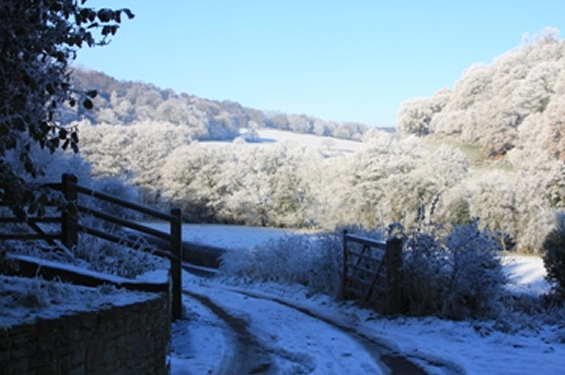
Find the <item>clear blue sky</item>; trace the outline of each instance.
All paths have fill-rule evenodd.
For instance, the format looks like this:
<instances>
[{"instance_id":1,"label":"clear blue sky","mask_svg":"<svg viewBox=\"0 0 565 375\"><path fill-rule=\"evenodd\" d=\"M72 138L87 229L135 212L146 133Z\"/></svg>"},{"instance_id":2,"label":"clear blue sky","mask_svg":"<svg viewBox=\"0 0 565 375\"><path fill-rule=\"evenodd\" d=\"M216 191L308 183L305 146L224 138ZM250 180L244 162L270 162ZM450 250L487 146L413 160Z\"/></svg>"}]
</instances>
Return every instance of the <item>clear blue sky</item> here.
<instances>
[{"instance_id":1,"label":"clear blue sky","mask_svg":"<svg viewBox=\"0 0 565 375\"><path fill-rule=\"evenodd\" d=\"M565 36L565 0L265 0L89 0L86 5L94 7L129 8L137 15L134 20L126 22L108 47L79 51L77 63L121 79L141 81L210 99L235 101L252 108L306 114L328 120L361 122L377 126L394 126L398 106L405 100L420 96L429 96L443 87L451 87L467 67L476 62L490 63L495 57L520 45L524 34L536 34L546 27L558 28Z\"/></svg>"}]
</instances>

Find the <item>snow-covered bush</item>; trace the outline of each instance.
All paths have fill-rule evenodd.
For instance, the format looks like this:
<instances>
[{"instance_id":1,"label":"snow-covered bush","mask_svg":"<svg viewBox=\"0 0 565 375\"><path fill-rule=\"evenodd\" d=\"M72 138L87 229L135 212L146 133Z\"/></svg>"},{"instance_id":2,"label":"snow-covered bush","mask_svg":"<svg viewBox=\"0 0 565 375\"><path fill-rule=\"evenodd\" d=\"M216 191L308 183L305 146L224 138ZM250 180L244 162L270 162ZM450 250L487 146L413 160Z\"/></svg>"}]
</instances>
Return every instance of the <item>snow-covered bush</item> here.
<instances>
[{"instance_id":1,"label":"snow-covered bush","mask_svg":"<svg viewBox=\"0 0 565 375\"><path fill-rule=\"evenodd\" d=\"M323 293L338 296L341 290L343 263L343 229L365 237L380 239L384 237L384 231L377 230L369 232L358 226L348 226L350 227L339 228L334 231L313 235L292 235L280 239L272 240L248 250L228 251L222 256L220 269L223 275L238 277L249 280L296 283L306 286L312 293Z\"/></svg>"},{"instance_id":2,"label":"snow-covered bush","mask_svg":"<svg viewBox=\"0 0 565 375\"><path fill-rule=\"evenodd\" d=\"M73 265L77 267L107 274L128 278L134 278L139 275L153 270L159 267L166 268L169 260L151 254L153 247L140 236L137 240L137 248L144 250L136 250L123 244L117 244L82 233L79 237L79 243L71 249L58 246L51 246L41 241L7 241L4 245L7 252L15 254L24 255L56 262ZM3 267L17 268L17 262L7 262L4 258L4 265L0 258L0 275ZM125 238L126 234L122 232L115 232L114 235L121 235ZM89 226L96 226L90 223Z\"/></svg>"},{"instance_id":3,"label":"snow-covered bush","mask_svg":"<svg viewBox=\"0 0 565 375\"><path fill-rule=\"evenodd\" d=\"M92 185L92 189L122 200L134 203L138 201L138 192L135 187L126 183L120 177L104 177L94 181ZM88 205L107 214L123 218L139 219L141 215L137 212L109 202L97 199L89 199Z\"/></svg>"},{"instance_id":4,"label":"snow-covered bush","mask_svg":"<svg viewBox=\"0 0 565 375\"><path fill-rule=\"evenodd\" d=\"M547 235L543 244L543 257L544 265L547 271L547 279L554 284L554 289L560 297L565 298L565 212L561 212L556 215L557 223L554 229Z\"/></svg>"},{"instance_id":5,"label":"snow-covered bush","mask_svg":"<svg viewBox=\"0 0 565 375\"><path fill-rule=\"evenodd\" d=\"M166 261L147 252L133 249L124 245L116 244L83 234L80 236L78 245L71 250L75 259L84 263L87 268L98 272L115 275L126 278L132 278L152 270L156 269L160 262ZM142 238L139 238L140 246L151 250L151 246L145 242Z\"/></svg>"},{"instance_id":6,"label":"snow-covered bush","mask_svg":"<svg viewBox=\"0 0 565 375\"><path fill-rule=\"evenodd\" d=\"M232 251L227 252L222 256L220 269L224 275L246 278L261 281L272 281L290 283L296 283L307 286L312 292L334 294L338 293L341 280L342 244L340 235L333 233L314 237L305 235L294 235L279 239L269 241L261 245L248 250Z\"/></svg>"},{"instance_id":7,"label":"snow-covered bush","mask_svg":"<svg viewBox=\"0 0 565 375\"><path fill-rule=\"evenodd\" d=\"M405 234L404 261L404 292L408 305L409 313L416 315L435 315L451 319L488 318L498 314L500 307L499 299L506 281L497 252L499 248L491 232L478 229L477 220L470 224L458 226L446 233L438 226L433 224Z\"/></svg>"}]
</instances>

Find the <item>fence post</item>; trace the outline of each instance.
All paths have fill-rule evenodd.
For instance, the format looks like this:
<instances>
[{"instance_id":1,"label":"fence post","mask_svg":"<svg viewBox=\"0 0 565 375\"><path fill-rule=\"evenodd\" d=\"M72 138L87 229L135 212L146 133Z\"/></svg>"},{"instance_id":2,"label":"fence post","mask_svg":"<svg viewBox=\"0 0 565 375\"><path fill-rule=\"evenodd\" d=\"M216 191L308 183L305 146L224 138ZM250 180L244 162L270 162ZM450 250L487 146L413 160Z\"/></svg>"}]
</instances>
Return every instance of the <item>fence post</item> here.
<instances>
[{"instance_id":1,"label":"fence post","mask_svg":"<svg viewBox=\"0 0 565 375\"><path fill-rule=\"evenodd\" d=\"M181 318L182 312L182 302L181 295L182 291L181 274L182 250L182 237L181 216L181 212L180 208L172 208L170 212L176 219L171 221L171 234L172 238L171 245L171 251L172 255L171 260L172 297L171 306L172 304L172 320L174 321Z\"/></svg>"},{"instance_id":2,"label":"fence post","mask_svg":"<svg viewBox=\"0 0 565 375\"><path fill-rule=\"evenodd\" d=\"M77 219L77 211L75 206L78 194L76 188L77 181L78 181L76 176L71 174L62 174L62 192L66 200L65 208L63 209L61 217L62 222L61 225L61 230L62 242L67 248L71 249L78 244L78 233L75 226Z\"/></svg>"},{"instance_id":3,"label":"fence post","mask_svg":"<svg viewBox=\"0 0 565 375\"><path fill-rule=\"evenodd\" d=\"M386 310L388 315L397 315L401 313L403 309L402 282L402 266L403 262L402 253L402 240L394 237L387 239L386 244L385 256L387 291L387 306Z\"/></svg>"},{"instance_id":4,"label":"fence post","mask_svg":"<svg viewBox=\"0 0 565 375\"><path fill-rule=\"evenodd\" d=\"M346 241L347 234L347 230L343 230L343 265L342 274L343 272L342 278L341 293L340 293L342 298L346 299L347 298L346 294L347 274L347 264L348 260L347 253L347 239Z\"/></svg>"}]
</instances>

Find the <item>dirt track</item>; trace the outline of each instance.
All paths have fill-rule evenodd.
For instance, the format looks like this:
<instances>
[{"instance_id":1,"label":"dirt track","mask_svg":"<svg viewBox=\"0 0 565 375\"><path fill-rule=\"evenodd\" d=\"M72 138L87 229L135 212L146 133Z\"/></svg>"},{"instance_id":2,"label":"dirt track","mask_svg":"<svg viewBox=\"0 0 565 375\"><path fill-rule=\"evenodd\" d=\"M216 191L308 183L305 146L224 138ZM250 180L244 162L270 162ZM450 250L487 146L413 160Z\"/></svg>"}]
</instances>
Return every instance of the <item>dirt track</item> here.
<instances>
[{"instance_id":1,"label":"dirt track","mask_svg":"<svg viewBox=\"0 0 565 375\"><path fill-rule=\"evenodd\" d=\"M272 347L264 344L262 340L251 332L250 326L254 323L240 317L217 301L204 295L184 290L184 294L205 306L224 322L228 328L225 334L231 342L230 349L224 357L221 364L219 374L280 374L276 364L280 362L281 352L285 361L292 361L295 368L300 369L300 373L309 373L313 366L302 358L291 355L285 355L283 350L274 351ZM427 374L424 370L404 357L395 353L378 341L362 335L349 328L318 315L308 310L273 297L268 297L251 292L230 290L229 293L235 293L247 296L250 309L254 300L270 301L280 305L281 309L293 309L309 317L320 321L328 325L328 330L334 330L356 341L373 361L372 368L379 368L381 373L416 375ZM209 293L213 295L213 288L211 288Z\"/></svg>"},{"instance_id":2,"label":"dirt track","mask_svg":"<svg viewBox=\"0 0 565 375\"><path fill-rule=\"evenodd\" d=\"M221 374L265 374L272 370L272 363L268 354L265 349L261 347L257 338L248 331L246 322L242 319L229 314L226 310L213 302L208 297L187 291L183 291L184 294L195 299L209 309L219 318L226 323L230 330L229 332L225 332L231 342L232 349L227 356L223 359L219 372Z\"/></svg>"}]
</instances>

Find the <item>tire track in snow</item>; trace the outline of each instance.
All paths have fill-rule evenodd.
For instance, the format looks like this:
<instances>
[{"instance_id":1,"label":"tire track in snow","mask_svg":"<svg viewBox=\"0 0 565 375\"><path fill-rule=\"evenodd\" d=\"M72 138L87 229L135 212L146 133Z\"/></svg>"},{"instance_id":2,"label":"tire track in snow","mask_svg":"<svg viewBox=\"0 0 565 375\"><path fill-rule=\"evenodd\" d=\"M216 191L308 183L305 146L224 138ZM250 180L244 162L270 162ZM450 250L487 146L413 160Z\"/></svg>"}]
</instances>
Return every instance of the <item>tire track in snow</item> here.
<instances>
[{"instance_id":1,"label":"tire track in snow","mask_svg":"<svg viewBox=\"0 0 565 375\"><path fill-rule=\"evenodd\" d=\"M450 375L460 375L465 373L460 366L455 363L447 362L430 358L413 356L413 362L405 356L392 349L384 343L373 337L370 337L363 333L334 319L319 314L307 308L277 297L251 291L228 287L205 285L200 285L209 288L219 288L223 290L257 299L271 301L300 312L315 319L319 320L346 334L356 341L374 358L376 362L382 364L386 373L390 374L423 375L428 373L416 363L421 363L432 368L437 369L439 373Z\"/></svg>"},{"instance_id":2,"label":"tire track in snow","mask_svg":"<svg viewBox=\"0 0 565 375\"><path fill-rule=\"evenodd\" d=\"M366 336L362 335L351 328L338 323L325 317L323 317L303 307L295 305L287 301L275 297L267 296L249 291L231 290L231 291L254 298L268 300L278 303L282 305L296 310L315 319L322 321L335 329L342 331L360 344L374 359L377 363L384 364L384 370L389 374L416 375L427 375L427 372L404 357L393 352L388 348L382 344Z\"/></svg>"},{"instance_id":3,"label":"tire track in snow","mask_svg":"<svg viewBox=\"0 0 565 375\"><path fill-rule=\"evenodd\" d=\"M244 319L235 317L228 307L218 305L208 297L197 293L184 291L185 294L197 300L208 308L221 319L226 322L235 333L238 338L234 345L233 351L227 355L222 364L220 373L231 374L278 374L273 357L279 357L290 363L295 363L295 367L305 374L313 372L316 367L315 361L306 354L299 352L293 352L287 349L263 343L249 331L249 323ZM381 343L364 336L350 328L339 324L327 318L318 315L307 309L277 298L256 293L228 288L216 287L224 292L232 293L254 299L276 303L284 309L290 309L328 325L331 330L339 332L354 341L373 361L373 365L368 365L368 373L372 373L371 367L375 366L387 374L397 374L418 375L427 374L424 370L405 358L393 352ZM214 290L213 286L201 286ZM261 336L268 334L270 332L261 332ZM253 302L248 305L253 307Z\"/></svg>"},{"instance_id":4,"label":"tire track in snow","mask_svg":"<svg viewBox=\"0 0 565 375\"><path fill-rule=\"evenodd\" d=\"M267 352L259 343L258 338L249 332L247 321L232 315L222 307L212 301L209 297L184 290L182 293L197 301L206 307L220 319L226 323L232 331L227 333L227 337L230 341L232 350L225 355L219 368L219 374L263 374L272 369L273 364Z\"/></svg>"}]
</instances>

